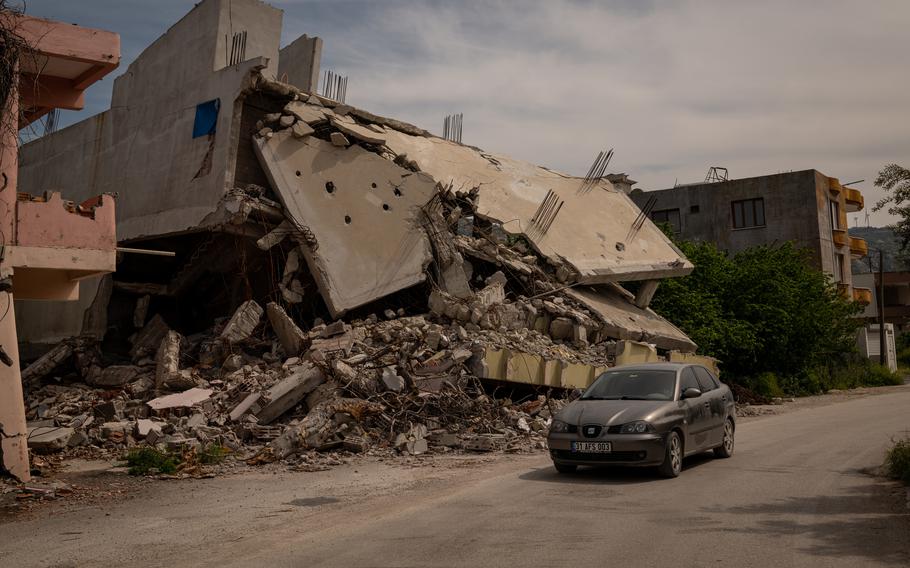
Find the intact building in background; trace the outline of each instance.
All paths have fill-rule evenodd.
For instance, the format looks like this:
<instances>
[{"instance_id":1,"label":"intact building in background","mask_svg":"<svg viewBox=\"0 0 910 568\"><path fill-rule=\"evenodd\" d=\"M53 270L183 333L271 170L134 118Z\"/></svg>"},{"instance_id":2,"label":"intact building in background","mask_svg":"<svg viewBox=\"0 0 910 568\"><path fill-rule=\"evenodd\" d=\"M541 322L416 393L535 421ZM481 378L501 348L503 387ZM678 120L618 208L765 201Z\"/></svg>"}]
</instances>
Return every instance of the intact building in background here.
<instances>
[{"instance_id":1,"label":"intact building in background","mask_svg":"<svg viewBox=\"0 0 910 568\"><path fill-rule=\"evenodd\" d=\"M720 249L732 254L751 247L791 241L811 251L813 263L820 269L831 276L845 294L860 301L866 301L871 291L854 289L849 259L864 257L868 251L865 240L847 235L847 213L863 209L864 201L861 191L842 186L837 178L831 178L814 169L733 180L687 184L668 189L644 192L634 191L630 196L642 209L651 201L649 216L655 223L669 223L681 239L713 242Z\"/></svg>"}]
</instances>

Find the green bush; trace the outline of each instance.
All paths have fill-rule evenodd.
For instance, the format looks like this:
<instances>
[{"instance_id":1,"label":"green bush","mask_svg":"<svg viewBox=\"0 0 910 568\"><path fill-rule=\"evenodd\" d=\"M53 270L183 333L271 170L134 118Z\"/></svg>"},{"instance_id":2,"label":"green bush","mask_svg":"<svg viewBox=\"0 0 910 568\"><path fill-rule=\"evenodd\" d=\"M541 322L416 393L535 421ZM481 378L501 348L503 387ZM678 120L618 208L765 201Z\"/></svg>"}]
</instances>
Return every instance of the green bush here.
<instances>
[{"instance_id":1,"label":"green bush","mask_svg":"<svg viewBox=\"0 0 910 568\"><path fill-rule=\"evenodd\" d=\"M689 276L663 280L651 305L654 310L681 328L699 347L701 353L715 357L721 361L724 376L745 385L749 382L745 377L752 377L759 387L774 388L769 377L761 378L766 372L774 375L781 391L791 394L818 392L826 388L826 376L816 368L825 367L856 351L855 332L861 322L854 317L860 309L859 305L844 298L827 275L813 268L806 252L789 243L751 248L731 257L720 251L711 243L676 242L695 268Z\"/></svg>"},{"instance_id":2,"label":"green bush","mask_svg":"<svg viewBox=\"0 0 910 568\"><path fill-rule=\"evenodd\" d=\"M131 449L126 457L127 464L130 466L128 472L131 475L145 475L151 472L153 469L160 473L167 474L172 474L176 472L177 465L179 464L179 457L163 452L154 447L146 446Z\"/></svg>"},{"instance_id":3,"label":"green bush","mask_svg":"<svg viewBox=\"0 0 910 568\"><path fill-rule=\"evenodd\" d=\"M910 436L901 440L897 440L887 454L885 464L886 471L890 477L900 480L906 485L910 485Z\"/></svg>"},{"instance_id":4,"label":"green bush","mask_svg":"<svg viewBox=\"0 0 910 568\"><path fill-rule=\"evenodd\" d=\"M784 397L785 393L779 384L778 377L773 373L767 372L745 380L744 385L757 395L766 398Z\"/></svg>"}]
</instances>

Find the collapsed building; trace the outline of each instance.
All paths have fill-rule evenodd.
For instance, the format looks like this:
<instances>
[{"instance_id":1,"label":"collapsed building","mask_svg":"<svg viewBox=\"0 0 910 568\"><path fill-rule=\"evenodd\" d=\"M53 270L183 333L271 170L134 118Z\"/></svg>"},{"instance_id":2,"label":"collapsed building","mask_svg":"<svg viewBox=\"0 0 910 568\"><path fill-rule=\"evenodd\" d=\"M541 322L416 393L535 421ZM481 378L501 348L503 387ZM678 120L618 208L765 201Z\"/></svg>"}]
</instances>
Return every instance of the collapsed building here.
<instances>
[{"instance_id":1,"label":"collapsed building","mask_svg":"<svg viewBox=\"0 0 910 568\"><path fill-rule=\"evenodd\" d=\"M693 267L659 229L608 178L581 179L438 137L420 128L317 94L322 40L305 35L280 50L281 12L256 0L204 0L134 60L114 84L111 109L22 147L20 185L32 193L64 186L74 199L111 192L118 196L117 234L120 246L159 254L120 256L116 274L82 281L81 301L53 306L17 303L23 352L35 360L23 374L40 444L45 451L91 443L128 444L140 439L177 445L215 440L233 447L251 439L267 445L257 459L281 458L308 449L381 445L419 454L427 440L463 435L463 445L486 449L510 432L541 432L552 409L533 397L520 408L491 399L477 380L555 389L585 388L607 366L638 361L693 358L696 347L680 330L647 307L660 279L687 275Z\"/></svg>"}]
</instances>

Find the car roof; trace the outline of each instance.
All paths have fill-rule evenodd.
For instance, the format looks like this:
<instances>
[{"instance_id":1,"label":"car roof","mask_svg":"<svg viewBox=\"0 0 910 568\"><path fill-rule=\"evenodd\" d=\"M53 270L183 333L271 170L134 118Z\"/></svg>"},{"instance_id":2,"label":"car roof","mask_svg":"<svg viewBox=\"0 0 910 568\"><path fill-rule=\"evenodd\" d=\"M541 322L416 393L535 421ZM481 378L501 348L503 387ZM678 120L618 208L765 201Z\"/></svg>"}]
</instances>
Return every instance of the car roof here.
<instances>
[{"instance_id":1,"label":"car roof","mask_svg":"<svg viewBox=\"0 0 910 568\"><path fill-rule=\"evenodd\" d=\"M685 367L694 366L701 366L691 363L663 362L656 362L652 363L642 363L623 365L609 368L605 371L620 370L636 370L640 369L657 370L669 370L676 371Z\"/></svg>"}]
</instances>

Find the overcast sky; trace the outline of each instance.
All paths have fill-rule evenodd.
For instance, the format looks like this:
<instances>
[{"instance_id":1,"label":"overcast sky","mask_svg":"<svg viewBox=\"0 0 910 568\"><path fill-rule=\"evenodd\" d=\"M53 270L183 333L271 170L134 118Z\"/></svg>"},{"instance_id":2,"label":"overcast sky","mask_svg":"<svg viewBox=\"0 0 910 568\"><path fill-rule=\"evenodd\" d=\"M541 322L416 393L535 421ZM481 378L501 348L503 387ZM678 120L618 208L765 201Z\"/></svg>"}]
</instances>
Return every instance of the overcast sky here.
<instances>
[{"instance_id":1,"label":"overcast sky","mask_svg":"<svg viewBox=\"0 0 910 568\"><path fill-rule=\"evenodd\" d=\"M585 1L395 1L294 0L269 2L284 10L283 46L304 33L324 38L323 67L349 76L348 102L440 133L445 114L464 112L464 142L582 176L601 148L616 148L610 171L628 173L644 190L703 180L709 166L727 166L733 179L812 167L846 182L862 179L868 211L881 194L871 185L878 170L890 161L910 166L910 1L902 1L719 2ZM187 0L27 0L27 13L120 33L122 45L121 67L88 91L86 110L62 113L66 125L108 108L113 79L149 44L195 5ZM849 214L849 225L865 224L865 214ZM872 226L889 222L885 213L873 213Z\"/></svg>"}]
</instances>

